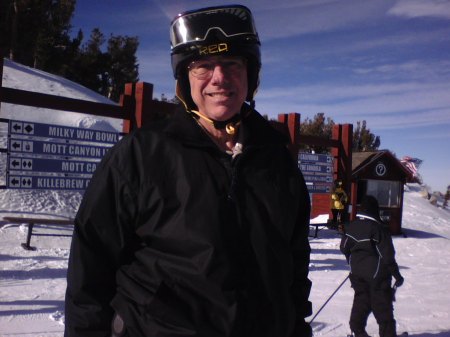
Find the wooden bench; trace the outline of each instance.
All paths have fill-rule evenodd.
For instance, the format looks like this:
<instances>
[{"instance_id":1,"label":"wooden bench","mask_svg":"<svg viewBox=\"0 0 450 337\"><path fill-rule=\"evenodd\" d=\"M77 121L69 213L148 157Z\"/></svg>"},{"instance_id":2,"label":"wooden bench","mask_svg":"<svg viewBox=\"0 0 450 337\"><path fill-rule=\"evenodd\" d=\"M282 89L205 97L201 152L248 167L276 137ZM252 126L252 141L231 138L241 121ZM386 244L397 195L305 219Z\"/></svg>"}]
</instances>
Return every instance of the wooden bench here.
<instances>
[{"instance_id":1,"label":"wooden bench","mask_svg":"<svg viewBox=\"0 0 450 337\"><path fill-rule=\"evenodd\" d=\"M345 234L345 226L349 223L347 222L343 222L342 224L342 228L336 226L332 224L331 220L329 220L325 223L310 223L310 227L315 227L315 232L313 236L309 234L309 237L318 238L318 232L323 229L326 228L330 230L335 231L338 235L342 235Z\"/></svg>"},{"instance_id":2,"label":"wooden bench","mask_svg":"<svg viewBox=\"0 0 450 337\"><path fill-rule=\"evenodd\" d=\"M309 227L315 227L314 235L309 235L310 237L317 238L318 236L318 232L325 227L328 227L328 223L310 223ZM321 227L320 229L318 228Z\"/></svg>"},{"instance_id":3,"label":"wooden bench","mask_svg":"<svg viewBox=\"0 0 450 337\"><path fill-rule=\"evenodd\" d=\"M28 223L28 230L26 242L21 244L22 247L27 250L36 250L36 247L30 246L31 238L33 234L33 228L35 224L54 225L74 225L74 219L57 219L45 218L23 217L11 217L3 217L3 220L12 223L19 223L17 224ZM45 234L34 234L37 235L47 235Z\"/></svg>"}]
</instances>

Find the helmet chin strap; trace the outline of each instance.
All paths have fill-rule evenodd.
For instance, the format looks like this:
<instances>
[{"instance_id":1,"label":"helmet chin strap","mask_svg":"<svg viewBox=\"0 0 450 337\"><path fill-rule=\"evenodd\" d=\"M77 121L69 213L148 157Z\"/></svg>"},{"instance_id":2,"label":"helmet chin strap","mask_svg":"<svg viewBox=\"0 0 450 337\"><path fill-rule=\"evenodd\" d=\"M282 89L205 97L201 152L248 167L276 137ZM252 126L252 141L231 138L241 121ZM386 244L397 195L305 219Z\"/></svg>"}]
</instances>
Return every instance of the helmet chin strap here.
<instances>
[{"instance_id":1,"label":"helmet chin strap","mask_svg":"<svg viewBox=\"0 0 450 337\"><path fill-rule=\"evenodd\" d=\"M211 119L207 117L199 112L195 110L189 110L197 116L203 119L212 124L215 128L219 130L223 129L230 135L234 135L236 132L237 128L241 122L241 117L240 113L235 114L234 116L227 120L223 121L219 121Z\"/></svg>"}]
</instances>

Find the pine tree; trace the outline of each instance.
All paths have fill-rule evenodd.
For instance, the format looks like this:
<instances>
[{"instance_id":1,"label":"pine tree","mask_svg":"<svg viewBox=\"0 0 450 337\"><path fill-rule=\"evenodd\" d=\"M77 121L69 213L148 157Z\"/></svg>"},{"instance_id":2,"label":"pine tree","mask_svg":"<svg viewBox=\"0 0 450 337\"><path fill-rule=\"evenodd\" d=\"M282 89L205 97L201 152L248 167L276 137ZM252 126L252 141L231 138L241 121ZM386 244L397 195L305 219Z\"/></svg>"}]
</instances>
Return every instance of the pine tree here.
<instances>
[{"instance_id":1,"label":"pine tree","mask_svg":"<svg viewBox=\"0 0 450 337\"><path fill-rule=\"evenodd\" d=\"M47 4L42 10L43 21L39 31L34 57L34 67L56 74L64 75L65 71L65 66L73 56L72 41L69 34L71 26L70 22L72 18L75 7L75 0L60 0L58 1L47 0L39 2Z\"/></svg>"},{"instance_id":2,"label":"pine tree","mask_svg":"<svg viewBox=\"0 0 450 337\"><path fill-rule=\"evenodd\" d=\"M105 96L107 95L108 89L108 68L107 55L102 51L102 47L106 40L102 32L98 28L94 28L91 33L90 38L86 43L79 48L79 51L76 57L76 62L73 63L71 72L68 76L68 78L89 88ZM82 41L82 31L80 30L78 35Z\"/></svg>"},{"instance_id":3,"label":"pine tree","mask_svg":"<svg viewBox=\"0 0 450 337\"><path fill-rule=\"evenodd\" d=\"M16 38L17 34L17 24L14 20L14 9L12 1L1 0L0 3L0 50L2 53L0 57L10 57L12 41Z\"/></svg>"},{"instance_id":4,"label":"pine tree","mask_svg":"<svg viewBox=\"0 0 450 337\"><path fill-rule=\"evenodd\" d=\"M138 37L118 36L111 36L108 42L108 56L109 68L108 66L109 81L108 96L113 100L118 101L120 95L123 91L126 83L139 81L137 58L135 55L139 44Z\"/></svg>"},{"instance_id":5,"label":"pine tree","mask_svg":"<svg viewBox=\"0 0 450 337\"><path fill-rule=\"evenodd\" d=\"M318 113L312 118L314 119L307 118L300 124L300 134L305 135L310 135L330 139L332 135L332 130L335 123L330 117L325 118L325 113ZM358 121L356 127L353 131L353 152L377 151L381 143L379 136L375 136L369 129L365 120L361 121ZM313 150L317 153L329 153L330 149L318 146L302 146L302 150Z\"/></svg>"},{"instance_id":6,"label":"pine tree","mask_svg":"<svg viewBox=\"0 0 450 337\"><path fill-rule=\"evenodd\" d=\"M88 42L82 45L84 33L80 30L75 38L70 38L71 20L74 12L76 0L1 0L0 5L0 45L3 55L17 62L68 78L114 100L118 101L126 83L138 81L139 76L136 54L139 42L137 37L119 36L111 35L104 47L106 40L101 30L97 28L92 31Z\"/></svg>"},{"instance_id":7,"label":"pine tree","mask_svg":"<svg viewBox=\"0 0 450 337\"><path fill-rule=\"evenodd\" d=\"M300 128L300 135L309 135L330 139L332 135L332 129L335 123L330 117L325 118L325 113L317 113L312 120L308 117L301 123ZM317 153L329 153L329 149L324 147L316 146L303 146L304 151L306 149L313 150Z\"/></svg>"},{"instance_id":8,"label":"pine tree","mask_svg":"<svg viewBox=\"0 0 450 337\"><path fill-rule=\"evenodd\" d=\"M73 48L70 48L72 42L69 35L70 27L70 23L75 7L75 0L42 0L38 1L28 0L2 0L1 4L0 25L2 29L2 38L1 45L3 52L3 56L6 56L13 60L23 64L45 70L54 73L61 73L63 66L72 56L66 53L73 52Z\"/></svg>"},{"instance_id":9,"label":"pine tree","mask_svg":"<svg viewBox=\"0 0 450 337\"><path fill-rule=\"evenodd\" d=\"M381 143L379 136L375 136L370 130L367 126L365 120L361 121L357 121L357 125L355 130L353 132L353 152L358 152L377 151Z\"/></svg>"}]
</instances>

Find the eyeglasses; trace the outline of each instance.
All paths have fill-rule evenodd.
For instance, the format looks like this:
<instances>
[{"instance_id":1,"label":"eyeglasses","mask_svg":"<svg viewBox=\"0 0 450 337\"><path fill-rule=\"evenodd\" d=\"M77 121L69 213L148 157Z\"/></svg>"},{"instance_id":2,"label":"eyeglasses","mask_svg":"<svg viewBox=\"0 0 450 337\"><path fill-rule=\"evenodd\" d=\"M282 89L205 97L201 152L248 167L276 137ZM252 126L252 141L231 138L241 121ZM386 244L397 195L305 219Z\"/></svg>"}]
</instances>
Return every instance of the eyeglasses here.
<instances>
[{"instance_id":1,"label":"eyeglasses","mask_svg":"<svg viewBox=\"0 0 450 337\"><path fill-rule=\"evenodd\" d=\"M240 72L245 68L246 64L246 60L241 57L231 57L229 58L224 58L216 60L206 59L201 60L193 61L188 67L189 72L195 77L201 80L205 80L211 78L216 67L219 66L223 72L227 74L232 75L236 74Z\"/></svg>"},{"instance_id":2,"label":"eyeglasses","mask_svg":"<svg viewBox=\"0 0 450 337\"><path fill-rule=\"evenodd\" d=\"M235 37L244 35L248 35L258 39L258 35L254 23L252 15L247 7L239 5L231 5L229 6L205 8L205 11L189 11L178 15L172 22L170 29L170 38L172 49L180 45L192 42L198 42L205 41L210 31L215 30L219 30L225 37Z\"/></svg>"}]
</instances>

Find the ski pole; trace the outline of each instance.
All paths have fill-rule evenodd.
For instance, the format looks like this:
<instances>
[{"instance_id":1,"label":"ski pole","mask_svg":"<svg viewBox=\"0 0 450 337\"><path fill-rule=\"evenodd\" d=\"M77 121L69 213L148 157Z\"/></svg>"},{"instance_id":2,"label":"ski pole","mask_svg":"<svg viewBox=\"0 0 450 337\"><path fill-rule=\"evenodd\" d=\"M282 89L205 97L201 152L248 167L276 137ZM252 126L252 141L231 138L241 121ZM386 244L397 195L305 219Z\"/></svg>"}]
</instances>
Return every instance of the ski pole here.
<instances>
[{"instance_id":1,"label":"ski pole","mask_svg":"<svg viewBox=\"0 0 450 337\"><path fill-rule=\"evenodd\" d=\"M341 283L329 297L316 313L312 319L310 320L309 324L311 324L318 315L327 304L332 298L339 290L344 284L347 280L348 280L349 276L348 274L346 277Z\"/></svg>"}]
</instances>

